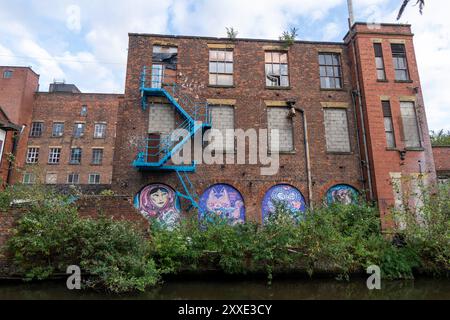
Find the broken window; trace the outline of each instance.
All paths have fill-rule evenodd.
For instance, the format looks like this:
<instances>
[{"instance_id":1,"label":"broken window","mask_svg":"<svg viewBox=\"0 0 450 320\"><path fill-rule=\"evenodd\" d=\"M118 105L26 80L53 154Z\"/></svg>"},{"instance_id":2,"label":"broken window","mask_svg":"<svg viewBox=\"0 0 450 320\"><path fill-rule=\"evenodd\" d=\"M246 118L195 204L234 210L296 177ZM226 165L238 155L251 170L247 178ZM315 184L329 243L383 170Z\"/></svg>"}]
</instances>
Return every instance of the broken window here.
<instances>
[{"instance_id":1,"label":"broken window","mask_svg":"<svg viewBox=\"0 0 450 320\"><path fill-rule=\"evenodd\" d=\"M385 130L387 142L387 147L392 149L396 147L396 144L394 130L392 115L390 102L388 101L382 101L382 105L384 120Z\"/></svg>"},{"instance_id":2,"label":"broken window","mask_svg":"<svg viewBox=\"0 0 450 320\"><path fill-rule=\"evenodd\" d=\"M152 59L153 63L152 68L152 88L161 88L164 82L175 82L176 78L176 74L178 59L178 48L174 47L153 46L153 54Z\"/></svg>"},{"instance_id":3,"label":"broken window","mask_svg":"<svg viewBox=\"0 0 450 320\"><path fill-rule=\"evenodd\" d=\"M375 55L375 59L377 75L377 79L381 81L382 81L386 80L386 76L385 69L383 54L382 49L382 44L380 43L375 43L374 46Z\"/></svg>"},{"instance_id":4,"label":"broken window","mask_svg":"<svg viewBox=\"0 0 450 320\"><path fill-rule=\"evenodd\" d=\"M319 55L320 75L321 89L342 89L343 86L342 81L342 73L341 68L340 55L335 53L324 53Z\"/></svg>"},{"instance_id":5,"label":"broken window","mask_svg":"<svg viewBox=\"0 0 450 320\"><path fill-rule=\"evenodd\" d=\"M265 62L266 84L267 87L288 87L289 85L288 55L287 52L265 52Z\"/></svg>"},{"instance_id":6,"label":"broken window","mask_svg":"<svg viewBox=\"0 0 450 320\"><path fill-rule=\"evenodd\" d=\"M392 53L393 57L393 61L395 72L395 79L398 81L408 81L410 80L407 62L405 45L403 44L391 44Z\"/></svg>"},{"instance_id":7,"label":"broken window","mask_svg":"<svg viewBox=\"0 0 450 320\"><path fill-rule=\"evenodd\" d=\"M232 86L233 84L233 77L234 67L233 50L226 50L214 49L210 51L209 66L209 85Z\"/></svg>"},{"instance_id":8,"label":"broken window","mask_svg":"<svg viewBox=\"0 0 450 320\"><path fill-rule=\"evenodd\" d=\"M401 102L401 113L405 143L406 148L419 148L422 146L421 144L417 119L415 108L415 104L412 102Z\"/></svg>"}]
</instances>

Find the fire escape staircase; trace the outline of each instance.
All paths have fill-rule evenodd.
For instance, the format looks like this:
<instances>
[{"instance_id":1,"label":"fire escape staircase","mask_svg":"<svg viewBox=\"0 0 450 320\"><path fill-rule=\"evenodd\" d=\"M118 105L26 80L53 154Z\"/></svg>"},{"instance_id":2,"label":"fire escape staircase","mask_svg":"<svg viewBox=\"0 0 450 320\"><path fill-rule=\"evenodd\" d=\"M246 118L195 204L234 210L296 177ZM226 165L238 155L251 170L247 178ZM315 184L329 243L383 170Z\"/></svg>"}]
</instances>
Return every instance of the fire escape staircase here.
<instances>
[{"instance_id":1,"label":"fire escape staircase","mask_svg":"<svg viewBox=\"0 0 450 320\"><path fill-rule=\"evenodd\" d=\"M171 163L172 158L176 153L180 152L187 142L191 141L195 135L211 128L211 122L207 103L198 102L182 92L175 79L171 80L164 76L164 70L153 67L150 76L150 81L147 80L148 73L148 68L144 67L141 77L141 83L140 87L141 95L141 106L144 111L148 109L148 97L164 97L170 103L181 116L183 122L176 127L175 130L167 135L159 137L149 137L141 148L132 166L141 171L156 171L175 172L185 192L176 191L177 196L190 202L192 208L199 208L198 201L199 198L191 181L188 174L196 172L196 162L189 165L179 165ZM183 133L178 140L172 141L172 132Z\"/></svg>"}]
</instances>

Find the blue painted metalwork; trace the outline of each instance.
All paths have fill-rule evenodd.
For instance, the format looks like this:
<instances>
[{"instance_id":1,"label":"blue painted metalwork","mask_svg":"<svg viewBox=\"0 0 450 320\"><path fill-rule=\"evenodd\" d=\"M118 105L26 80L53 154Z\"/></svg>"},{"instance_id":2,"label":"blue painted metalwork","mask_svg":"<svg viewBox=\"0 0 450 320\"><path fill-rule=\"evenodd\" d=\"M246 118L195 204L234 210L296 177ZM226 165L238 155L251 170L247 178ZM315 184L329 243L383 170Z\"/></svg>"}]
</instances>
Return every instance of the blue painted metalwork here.
<instances>
[{"instance_id":1,"label":"blue painted metalwork","mask_svg":"<svg viewBox=\"0 0 450 320\"><path fill-rule=\"evenodd\" d=\"M165 97L174 107L179 114L183 117L184 121L174 130L178 132L178 139L172 140L172 134L157 139L151 138L144 140L144 145L133 162L133 166L139 170L144 171L171 171L176 172L181 183L184 189L184 193L177 192L177 196L190 201L193 207L198 208L198 195L195 194L193 186L186 172L196 172L196 163L189 165L172 165L168 164L174 154L181 150L185 144L193 138L198 132L202 132L207 129L211 128L211 121L209 111L208 104L195 101L190 97L182 92L175 79L168 78L165 74L164 66L160 65L156 65L151 68L151 74L148 67L144 67L141 76L140 86L141 96L141 106L144 111L148 109L147 97Z\"/></svg>"}]
</instances>

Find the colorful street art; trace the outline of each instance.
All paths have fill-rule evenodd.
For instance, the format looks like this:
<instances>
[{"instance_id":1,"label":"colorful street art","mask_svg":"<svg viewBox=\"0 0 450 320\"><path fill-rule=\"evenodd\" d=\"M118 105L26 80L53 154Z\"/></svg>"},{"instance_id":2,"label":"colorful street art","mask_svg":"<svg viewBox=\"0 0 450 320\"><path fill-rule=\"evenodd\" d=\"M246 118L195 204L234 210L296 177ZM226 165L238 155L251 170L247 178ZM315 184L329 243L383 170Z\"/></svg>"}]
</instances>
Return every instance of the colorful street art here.
<instances>
[{"instance_id":1,"label":"colorful street art","mask_svg":"<svg viewBox=\"0 0 450 320\"><path fill-rule=\"evenodd\" d=\"M148 219L156 219L161 225L169 230L172 230L178 226L181 220L180 207L179 203L178 203L175 191L171 187L161 184L154 184L146 187L139 193L136 196L134 202L135 207Z\"/></svg>"},{"instance_id":2,"label":"colorful street art","mask_svg":"<svg viewBox=\"0 0 450 320\"><path fill-rule=\"evenodd\" d=\"M327 202L328 204L339 203L346 205L348 205L357 202L358 196L359 196L359 192L354 188L348 185L337 185L333 187L327 192Z\"/></svg>"},{"instance_id":3,"label":"colorful street art","mask_svg":"<svg viewBox=\"0 0 450 320\"><path fill-rule=\"evenodd\" d=\"M291 212L293 218L298 222L303 219L306 208L306 203L304 198L301 192L297 189L289 185L276 185L269 190L264 197L262 207L263 221L266 222L268 218L276 212L276 208L277 204L284 204L287 210Z\"/></svg>"},{"instance_id":4,"label":"colorful street art","mask_svg":"<svg viewBox=\"0 0 450 320\"><path fill-rule=\"evenodd\" d=\"M231 225L241 224L245 222L245 207L243 198L239 191L229 185L221 184L217 184L207 189L201 197L199 204L200 208L199 213L199 217L200 221L212 221L216 217L220 217L223 219L228 220Z\"/></svg>"}]
</instances>

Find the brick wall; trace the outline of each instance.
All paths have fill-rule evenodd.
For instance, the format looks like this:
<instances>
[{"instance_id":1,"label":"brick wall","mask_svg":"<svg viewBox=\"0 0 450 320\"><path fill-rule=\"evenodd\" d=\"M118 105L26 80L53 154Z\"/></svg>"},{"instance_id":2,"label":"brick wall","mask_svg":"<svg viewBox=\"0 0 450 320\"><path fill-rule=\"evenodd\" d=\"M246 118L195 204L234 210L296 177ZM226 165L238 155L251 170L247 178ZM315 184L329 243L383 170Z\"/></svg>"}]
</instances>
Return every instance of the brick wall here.
<instances>
[{"instance_id":1,"label":"brick wall","mask_svg":"<svg viewBox=\"0 0 450 320\"><path fill-rule=\"evenodd\" d=\"M327 143L327 150L331 152L340 152L344 153L350 151L350 144L349 137L348 124L347 113L345 109L324 109L325 117L325 131Z\"/></svg>"},{"instance_id":2,"label":"brick wall","mask_svg":"<svg viewBox=\"0 0 450 320\"><path fill-rule=\"evenodd\" d=\"M149 110L150 110L149 115L149 133L161 133L163 137L168 135L172 133L175 128L175 111L173 106L168 104L151 104Z\"/></svg>"},{"instance_id":3,"label":"brick wall","mask_svg":"<svg viewBox=\"0 0 450 320\"><path fill-rule=\"evenodd\" d=\"M269 142L269 146L273 145L272 144L272 130L278 130L279 136L279 152L290 152L294 151L293 125L292 118L290 115L290 109L285 107L271 107L267 109L268 114L268 118Z\"/></svg>"},{"instance_id":4,"label":"brick wall","mask_svg":"<svg viewBox=\"0 0 450 320\"><path fill-rule=\"evenodd\" d=\"M433 151L436 168L437 173L439 177L443 179L443 178L450 179L450 147L433 147Z\"/></svg>"},{"instance_id":5,"label":"brick wall","mask_svg":"<svg viewBox=\"0 0 450 320\"><path fill-rule=\"evenodd\" d=\"M148 133L148 110L141 109L140 76L143 66L150 66L153 46L163 43L178 47L178 81L182 84L184 93L201 101L235 101L235 128L244 129L268 129L268 101L286 102L288 100L297 100L296 106L305 110L308 123L309 140L311 147L311 153L313 188L313 199L308 199L307 172L305 162L305 156L303 119L301 112L293 118L294 152L280 155L280 172L274 176L260 176L261 165L230 165L198 166L197 172L189 175L199 196L210 186L217 183L232 185L243 195L246 207L247 220L252 221L262 221L261 208L264 195L274 185L284 183L292 185L300 190L308 201L321 203L328 189L334 185L343 183L351 185L360 190L365 189L362 181L353 105L350 93L352 89L348 53L344 44L332 43L297 42L288 49L290 83L290 87L285 89L275 88L266 88L265 71L265 50L282 45L277 41L251 40L237 40L231 43L224 39L189 37L169 37L131 34L129 40L129 50L124 102L119 111L119 120L118 137L114 163L113 186L118 193L133 196L145 186L152 183L164 183L177 190L183 191L176 174L163 172L140 172L130 167L139 150L139 143ZM324 118L322 103L337 103L346 103L349 116L349 124L351 151L347 154L328 153L326 148ZM209 86L209 44L234 45L234 85L228 88ZM320 90L319 63L318 58L319 52L340 52L342 56L343 90Z\"/></svg>"},{"instance_id":6,"label":"brick wall","mask_svg":"<svg viewBox=\"0 0 450 320\"><path fill-rule=\"evenodd\" d=\"M88 185L89 174L100 174L100 185L110 185L112 178L112 169L115 145L118 108L121 99L121 95L105 94L83 94L61 93L38 93L35 97L33 113L33 121L43 122L44 128L41 138L29 138L28 147L39 147L39 162L37 166L29 167L25 166L25 171L37 172L43 182L48 173L56 174L56 184L61 185L67 184L68 174L73 173L78 173L80 177L79 185ZM59 165L52 165L48 164L49 151L50 147L61 147L61 158ZM82 148L82 154L81 165L70 164L71 148ZM94 138L95 123L106 123L106 135L104 139ZM92 157L93 149L103 149L103 160L101 165L92 164ZM52 129L55 122L64 123L64 133L62 137L52 137ZM85 123L85 129L83 137L75 139L73 135L75 123ZM88 109L86 117L81 115L81 109L84 104Z\"/></svg>"}]
</instances>

